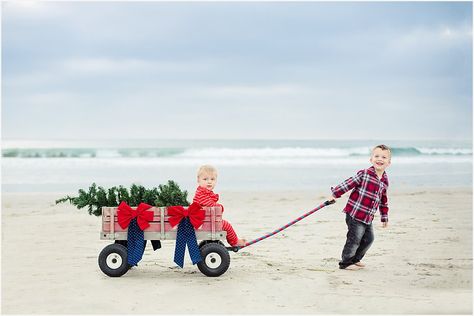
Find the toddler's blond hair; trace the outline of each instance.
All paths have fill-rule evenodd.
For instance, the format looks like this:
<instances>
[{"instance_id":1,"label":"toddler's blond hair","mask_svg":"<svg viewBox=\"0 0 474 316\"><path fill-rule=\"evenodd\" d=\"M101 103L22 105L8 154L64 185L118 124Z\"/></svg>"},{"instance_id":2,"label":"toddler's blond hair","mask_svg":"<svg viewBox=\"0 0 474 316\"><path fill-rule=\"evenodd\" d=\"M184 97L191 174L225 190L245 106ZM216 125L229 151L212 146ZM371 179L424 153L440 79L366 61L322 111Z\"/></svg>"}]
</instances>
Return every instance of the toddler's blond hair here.
<instances>
[{"instance_id":1,"label":"toddler's blond hair","mask_svg":"<svg viewBox=\"0 0 474 316\"><path fill-rule=\"evenodd\" d=\"M214 167L210 165L202 165L198 170L197 175L198 179L203 173L213 174L217 176L217 169Z\"/></svg>"}]
</instances>

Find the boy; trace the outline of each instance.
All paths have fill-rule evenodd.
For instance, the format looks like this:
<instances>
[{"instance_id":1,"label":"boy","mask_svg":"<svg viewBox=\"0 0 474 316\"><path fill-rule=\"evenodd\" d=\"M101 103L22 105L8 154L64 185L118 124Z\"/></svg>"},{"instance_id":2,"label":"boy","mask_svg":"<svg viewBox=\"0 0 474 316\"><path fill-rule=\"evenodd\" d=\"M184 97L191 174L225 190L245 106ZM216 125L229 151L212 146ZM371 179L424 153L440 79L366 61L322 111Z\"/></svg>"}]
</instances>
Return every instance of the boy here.
<instances>
[{"instance_id":1,"label":"boy","mask_svg":"<svg viewBox=\"0 0 474 316\"><path fill-rule=\"evenodd\" d=\"M349 270L358 270L366 266L361 261L374 240L372 221L377 210L380 210L382 225L385 228L388 224L388 202L387 198L388 178L385 170L391 163L391 149L385 145L377 145L372 150L370 161L372 165L369 169L360 170L356 175L346 180L336 187L331 187L332 194L331 201L341 197L343 194L352 189L349 199L343 211L346 213L346 222L348 229L346 242L342 252L342 259L339 263L339 268Z\"/></svg>"},{"instance_id":2,"label":"boy","mask_svg":"<svg viewBox=\"0 0 474 316\"><path fill-rule=\"evenodd\" d=\"M199 168L197 176L198 186L194 197L193 202L196 202L202 206L221 206L223 211L225 210L222 205L217 203L219 195L214 193L213 190L216 184L217 178L217 170L213 167L208 165L204 165ZM228 221L222 219L222 228L227 234L226 238L228 243L232 246L243 246L247 243L245 239L239 239L232 226Z\"/></svg>"}]
</instances>

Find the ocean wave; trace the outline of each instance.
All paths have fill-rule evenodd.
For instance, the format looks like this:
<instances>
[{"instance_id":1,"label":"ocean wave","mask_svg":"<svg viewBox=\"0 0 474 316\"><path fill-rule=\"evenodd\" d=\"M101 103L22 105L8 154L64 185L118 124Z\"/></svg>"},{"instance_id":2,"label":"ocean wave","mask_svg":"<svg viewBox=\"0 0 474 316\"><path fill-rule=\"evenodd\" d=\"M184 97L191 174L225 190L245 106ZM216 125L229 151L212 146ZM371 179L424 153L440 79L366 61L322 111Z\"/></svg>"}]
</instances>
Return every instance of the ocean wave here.
<instances>
[{"instance_id":1,"label":"ocean wave","mask_svg":"<svg viewBox=\"0 0 474 316\"><path fill-rule=\"evenodd\" d=\"M138 158L133 159L125 158L77 158L65 159L61 158L39 159L17 158L4 158L2 164L6 168L11 168L36 167L40 169L47 167L67 168L84 167L88 166L105 168L138 167L164 166L181 167L196 167L203 164L209 164L220 166L284 167L297 168L351 165L358 166L370 164L368 158L364 156L357 157L341 157L329 159L321 158L275 158L271 159L265 158L249 158L235 157L231 158L215 157L192 157ZM472 156L454 156L450 157L442 156L432 156L428 158L421 156L415 157L394 157L391 164L402 165L418 165L451 164L472 164Z\"/></svg>"},{"instance_id":2,"label":"ocean wave","mask_svg":"<svg viewBox=\"0 0 474 316\"><path fill-rule=\"evenodd\" d=\"M2 149L2 156L6 158L106 158L110 159L117 158L152 158L201 159L205 158L228 159L263 159L267 160L290 159L326 159L356 157L369 157L371 148L367 147L327 148L303 147L286 147L276 148L272 147L248 148L206 147L204 148L121 148L117 149L81 148L20 149L16 148ZM472 148L462 148L422 147L394 147L392 150L392 157L427 157L442 156L446 157L465 156L472 156Z\"/></svg>"},{"instance_id":3,"label":"ocean wave","mask_svg":"<svg viewBox=\"0 0 474 316\"><path fill-rule=\"evenodd\" d=\"M212 148L194 149L188 150L179 155L182 157L194 158L203 157L209 157L234 158L238 157L243 158L262 158L266 159L279 158L323 158L355 156L367 156L370 152L369 148L359 147L345 149L341 148L313 148L291 147L284 147L282 148Z\"/></svg>"},{"instance_id":4,"label":"ocean wave","mask_svg":"<svg viewBox=\"0 0 474 316\"><path fill-rule=\"evenodd\" d=\"M59 149L55 148L45 149L2 149L2 157L17 158L148 158L175 156L181 154L185 149L172 148L170 149L152 149L148 148L138 149L99 149L69 148Z\"/></svg>"},{"instance_id":5,"label":"ocean wave","mask_svg":"<svg viewBox=\"0 0 474 316\"><path fill-rule=\"evenodd\" d=\"M423 147L418 149L421 154L424 155L457 155L455 156L464 155L472 155L472 149L470 148L425 148Z\"/></svg>"}]
</instances>

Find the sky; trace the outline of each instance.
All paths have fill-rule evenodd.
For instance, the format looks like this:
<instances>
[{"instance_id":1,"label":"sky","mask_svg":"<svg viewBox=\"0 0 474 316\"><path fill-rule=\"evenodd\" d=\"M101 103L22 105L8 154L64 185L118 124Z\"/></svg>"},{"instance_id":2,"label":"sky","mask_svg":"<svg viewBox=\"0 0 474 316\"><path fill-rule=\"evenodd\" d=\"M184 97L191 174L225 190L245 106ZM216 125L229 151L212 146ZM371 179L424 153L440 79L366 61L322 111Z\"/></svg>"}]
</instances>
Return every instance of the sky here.
<instances>
[{"instance_id":1,"label":"sky","mask_svg":"<svg viewBox=\"0 0 474 316\"><path fill-rule=\"evenodd\" d=\"M73 2L3 1L2 9L2 139L315 139L472 139L472 2L200 2Z\"/></svg>"}]
</instances>

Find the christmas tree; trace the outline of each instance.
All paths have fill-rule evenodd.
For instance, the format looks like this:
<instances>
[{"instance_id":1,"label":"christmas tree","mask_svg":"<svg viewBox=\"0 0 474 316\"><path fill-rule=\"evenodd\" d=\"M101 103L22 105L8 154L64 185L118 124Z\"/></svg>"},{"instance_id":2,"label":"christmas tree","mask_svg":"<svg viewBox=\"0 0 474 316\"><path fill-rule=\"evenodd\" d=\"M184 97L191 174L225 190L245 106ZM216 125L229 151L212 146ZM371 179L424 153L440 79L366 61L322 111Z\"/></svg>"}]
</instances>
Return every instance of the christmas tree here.
<instances>
[{"instance_id":1,"label":"christmas tree","mask_svg":"<svg viewBox=\"0 0 474 316\"><path fill-rule=\"evenodd\" d=\"M122 200L131 206L136 206L141 202L160 207L174 206L178 205L187 206L190 204L187 200L187 191L182 191L177 183L169 179L168 184L160 185L157 188L147 189L140 185L132 184L129 190L121 185L117 187L116 186L106 189L93 183L88 190L79 189L79 195L75 197L66 196L60 199L56 200L56 204L68 202L80 209L87 207L89 215L102 216L102 207L107 207L118 206Z\"/></svg>"}]
</instances>

